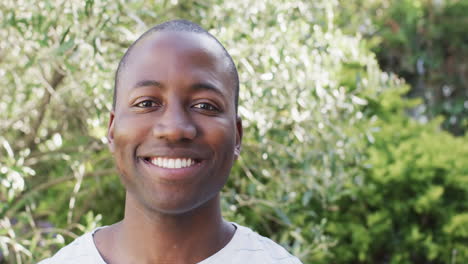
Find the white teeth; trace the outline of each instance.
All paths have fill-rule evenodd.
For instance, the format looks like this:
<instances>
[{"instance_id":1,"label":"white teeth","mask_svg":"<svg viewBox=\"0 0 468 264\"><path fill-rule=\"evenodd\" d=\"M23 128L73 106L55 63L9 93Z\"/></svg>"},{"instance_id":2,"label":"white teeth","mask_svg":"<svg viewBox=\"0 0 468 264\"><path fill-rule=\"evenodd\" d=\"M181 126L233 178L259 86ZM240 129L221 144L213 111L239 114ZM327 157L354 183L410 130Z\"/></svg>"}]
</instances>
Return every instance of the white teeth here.
<instances>
[{"instance_id":1,"label":"white teeth","mask_svg":"<svg viewBox=\"0 0 468 264\"><path fill-rule=\"evenodd\" d=\"M176 158L178 159L176 159L156 157L150 159L150 162L155 165L159 167L165 168L178 169L187 167L191 166L195 164L194 160L189 158L185 159Z\"/></svg>"}]
</instances>

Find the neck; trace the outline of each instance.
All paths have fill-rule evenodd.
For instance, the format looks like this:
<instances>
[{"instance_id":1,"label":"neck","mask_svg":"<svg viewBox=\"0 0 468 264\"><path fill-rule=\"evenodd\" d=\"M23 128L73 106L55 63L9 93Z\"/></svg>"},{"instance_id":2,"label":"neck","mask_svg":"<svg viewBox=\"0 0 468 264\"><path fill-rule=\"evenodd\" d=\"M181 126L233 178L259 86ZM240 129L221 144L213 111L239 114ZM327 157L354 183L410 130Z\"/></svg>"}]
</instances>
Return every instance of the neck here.
<instances>
[{"instance_id":1,"label":"neck","mask_svg":"<svg viewBox=\"0 0 468 264\"><path fill-rule=\"evenodd\" d=\"M131 194L127 193L124 220L108 228L106 242L100 244L110 246L111 254L100 251L108 263L197 263L217 252L229 242L234 232L234 227L222 219L218 195L201 206L188 212L180 214L166 214L147 210L138 203Z\"/></svg>"}]
</instances>

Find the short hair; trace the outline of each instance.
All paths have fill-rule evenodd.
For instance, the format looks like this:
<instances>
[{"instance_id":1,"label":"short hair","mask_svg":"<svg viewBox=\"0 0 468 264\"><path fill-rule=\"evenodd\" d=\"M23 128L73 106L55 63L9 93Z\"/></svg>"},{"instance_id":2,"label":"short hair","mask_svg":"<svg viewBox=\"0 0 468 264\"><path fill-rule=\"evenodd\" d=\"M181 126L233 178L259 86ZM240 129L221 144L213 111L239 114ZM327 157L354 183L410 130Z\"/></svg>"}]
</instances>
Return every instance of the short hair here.
<instances>
[{"instance_id":1,"label":"short hair","mask_svg":"<svg viewBox=\"0 0 468 264\"><path fill-rule=\"evenodd\" d=\"M115 75L114 89L113 102L113 109L115 109L116 103L118 83L119 83L119 77L123 68L126 64L129 57L133 49L137 43L156 32L185 32L198 33L209 37L210 38L215 40L221 47L225 57L228 59L228 70L233 79L234 83L235 102L235 106L236 114L238 108L239 86L239 79L237 69L235 64L232 58L225 48L217 38L204 29L199 25L193 22L187 20L179 19L165 22L157 25L151 28L141 35L136 41L132 43L123 56L118 65Z\"/></svg>"}]
</instances>

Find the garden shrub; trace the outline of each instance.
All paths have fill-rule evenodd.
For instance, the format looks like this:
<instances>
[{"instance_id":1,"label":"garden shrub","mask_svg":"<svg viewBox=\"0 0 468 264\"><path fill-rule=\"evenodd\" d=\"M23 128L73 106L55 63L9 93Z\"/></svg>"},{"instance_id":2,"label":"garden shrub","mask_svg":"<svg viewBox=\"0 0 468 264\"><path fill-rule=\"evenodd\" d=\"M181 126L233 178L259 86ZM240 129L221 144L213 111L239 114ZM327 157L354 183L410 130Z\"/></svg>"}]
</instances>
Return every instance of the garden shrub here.
<instances>
[{"instance_id":1,"label":"garden shrub","mask_svg":"<svg viewBox=\"0 0 468 264\"><path fill-rule=\"evenodd\" d=\"M468 24L468 2L461 0L442 0L438 1L424 0L385 0L379 1L365 0L363 1L339 1L340 16L335 18L339 26L346 32L352 34L359 32L376 54L380 65L384 71L393 72L406 80L412 86L407 96L423 98L425 102L414 113L431 119L439 115L444 116L442 127L456 135L463 135L468 126L468 78L468 69L465 58L468 57L468 27L459 25Z\"/></svg>"},{"instance_id":2,"label":"garden shrub","mask_svg":"<svg viewBox=\"0 0 468 264\"><path fill-rule=\"evenodd\" d=\"M331 260L335 263L466 263L468 259L467 227L468 197L468 152L467 137L455 137L440 129L440 120L434 120L424 125L407 117L402 113L404 108L392 108L378 107L374 110L376 119L370 124L376 132L372 133L372 140L365 148L367 159L361 166L362 171L349 186L350 194L338 202L339 209L334 213L327 230L340 242L333 248L334 256ZM385 101L404 101L397 95L385 93L380 98L383 105ZM393 111L397 113L384 114Z\"/></svg>"}]
</instances>

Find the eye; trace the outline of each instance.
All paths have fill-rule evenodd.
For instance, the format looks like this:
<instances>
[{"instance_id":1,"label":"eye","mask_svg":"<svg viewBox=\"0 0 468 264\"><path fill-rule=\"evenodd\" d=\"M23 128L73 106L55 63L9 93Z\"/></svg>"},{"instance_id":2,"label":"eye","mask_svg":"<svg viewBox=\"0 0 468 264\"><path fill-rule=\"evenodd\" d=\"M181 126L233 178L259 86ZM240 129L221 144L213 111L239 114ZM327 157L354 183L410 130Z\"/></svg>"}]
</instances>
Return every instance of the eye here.
<instances>
[{"instance_id":1,"label":"eye","mask_svg":"<svg viewBox=\"0 0 468 264\"><path fill-rule=\"evenodd\" d=\"M211 104L207 103L200 103L196 104L192 107L207 111L215 112L219 112L219 109Z\"/></svg>"},{"instance_id":2,"label":"eye","mask_svg":"<svg viewBox=\"0 0 468 264\"><path fill-rule=\"evenodd\" d=\"M156 107L160 106L160 104L152 100L144 100L134 105L137 107L142 108L147 108Z\"/></svg>"}]
</instances>

